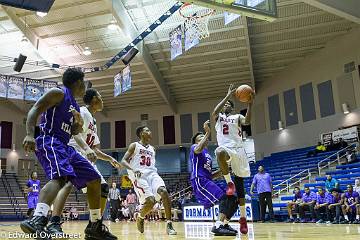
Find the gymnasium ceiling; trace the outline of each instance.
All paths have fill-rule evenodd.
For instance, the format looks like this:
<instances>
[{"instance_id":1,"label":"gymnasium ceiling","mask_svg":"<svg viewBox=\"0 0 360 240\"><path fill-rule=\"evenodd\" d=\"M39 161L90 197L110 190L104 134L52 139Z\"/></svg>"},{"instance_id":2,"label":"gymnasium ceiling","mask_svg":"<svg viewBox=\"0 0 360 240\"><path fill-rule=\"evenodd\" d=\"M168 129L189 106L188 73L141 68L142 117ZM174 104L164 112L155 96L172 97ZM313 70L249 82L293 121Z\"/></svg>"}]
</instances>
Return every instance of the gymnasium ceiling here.
<instances>
[{"instance_id":1,"label":"gymnasium ceiling","mask_svg":"<svg viewBox=\"0 0 360 240\"><path fill-rule=\"evenodd\" d=\"M119 62L106 71L87 74L86 76L101 93L104 99L106 111L167 104L175 111L179 103L202 101L223 96L229 83L243 84L257 84L265 81L291 64L324 47L328 41L346 33L359 25L342 17L320 9L298 0L277 0L279 19L271 23L258 20L241 18L224 27L223 12L218 12L211 18L209 26L211 36L173 61L170 61L169 32L183 22L182 18L176 13L162 25L145 39L145 44L131 65L133 80L133 89L118 98L113 98L113 76L125 66ZM0 73L17 75L40 79L61 81L61 71L35 65L44 61L85 67L102 65L130 42L132 38L143 30L176 2L168 0L114 0L112 8L112 0L56 0L48 15L42 18L29 11L3 7L0 12ZM20 74L13 72L13 63L4 60L4 56L17 57L20 49L25 49L30 64L26 64ZM107 27L113 16L119 27L115 30L109 30ZM23 34L30 40L29 46L25 47L20 45ZM93 53L89 57L81 54L86 46L90 47ZM20 110L26 111L30 106L12 101ZM39 49L32 48L31 44Z\"/></svg>"}]
</instances>

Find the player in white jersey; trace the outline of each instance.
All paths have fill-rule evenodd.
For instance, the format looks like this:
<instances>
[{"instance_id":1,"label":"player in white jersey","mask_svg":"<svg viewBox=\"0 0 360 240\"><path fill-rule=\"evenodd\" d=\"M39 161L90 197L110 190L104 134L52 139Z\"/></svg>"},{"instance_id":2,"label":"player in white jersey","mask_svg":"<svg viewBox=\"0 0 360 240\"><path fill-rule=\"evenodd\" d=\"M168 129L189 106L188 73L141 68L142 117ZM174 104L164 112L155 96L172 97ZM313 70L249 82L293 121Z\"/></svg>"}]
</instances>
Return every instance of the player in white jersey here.
<instances>
[{"instance_id":1,"label":"player in white jersey","mask_svg":"<svg viewBox=\"0 0 360 240\"><path fill-rule=\"evenodd\" d=\"M248 106L247 112L245 117L240 114L232 114L234 108L234 104L230 99L236 90L233 85L230 85L228 92L224 99L216 106L212 114L213 117L216 122L215 128L217 133L217 138L218 146L215 151L220 169L228 185L227 188L227 195L233 195L236 191L240 207L241 218L239 219L240 225L240 232L246 235L248 231L246 219L245 200L245 194L244 177L250 177L250 168L247 156L243 144L241 125L250 125L252 103L254 96L253 94ZM230 173L229 164L234 175L234 181L233 183Z\"/></svg>"},{"instance_id":2,"label":"player in white jersey","mask_svg":"<svg viewBox=\"0 0 360 240\"><path fill-rule=\"evenodd\" d=\"M149 128L145 126L137 127L136 134L141 141L131 143L121 162L122 163L129 163L133 171L128 171L129 176L134 186L135 191L138 197L140 202L143 206L136 220L138 229L142 234L144 231L144 219L152 210L155 203L161 199L164 203L165 213L167 221L166 230L168 235L175 235L177 234L172 225L171 218L171 201L164 182L157 172L155 165L156 160L155 157L155 151L154 147L150 145L151 137L151 132Z\"/></svg>"},{"instance_id":3,"label":"player in white jersey","mask_svg":"<svg viewBox=\"0 0 360 240\"><path fill-rule=\"evenodd\" d=\"M104 153L99 149L100 141L97 132L96 120L93 116L96 112L100 112L103 108L103 102L101 96L97 90L91 88L87 89L83 99L86 106L82 106L80 109L80 114L83 120L83 132L75 136L70 140L69 145L75 148L75 150L91 161L95 170L98 172L101 177L101 196L99 196L101 204L101 209L100 216L102 215L105 209L109 188L107 183L98 170L95 164L96 159L98 158L102 160L107 161L115 167L120 169L121 165L112 157ZM48 227L48 231L53 234L58 234L62 233L60 218L67 198L71 191L73 186L71 182L68 182L59 192L54 202L54 207L50 225ZM86 188L82 190L86 193ZM131 168L128 164L126 167Z\"/></svg>"}]
</instances>

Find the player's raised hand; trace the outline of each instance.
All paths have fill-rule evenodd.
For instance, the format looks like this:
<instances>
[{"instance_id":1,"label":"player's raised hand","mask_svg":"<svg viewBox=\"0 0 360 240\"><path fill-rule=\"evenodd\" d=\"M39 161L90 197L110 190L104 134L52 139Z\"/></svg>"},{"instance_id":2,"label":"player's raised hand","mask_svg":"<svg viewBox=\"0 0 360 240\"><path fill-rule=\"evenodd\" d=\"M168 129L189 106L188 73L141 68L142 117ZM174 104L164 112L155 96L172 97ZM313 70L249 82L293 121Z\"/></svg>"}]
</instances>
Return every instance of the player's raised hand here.
<instances>
[{"instance_id":1,"label":"player's raised hand","mask_svg":"<svg viewBox=\"0 0 360 240\"><path fill-rule=\"evenodd\" d=\"M255 98L255 92L252 92L251 95L250 100L249 98L248 104L252 104Z\"/></svg>"},{"instance_id":2,"label":"player's raised hand","mask_svg":"<svg viewBox=\"0 0 360 240\"><path fill-rule=\"evenodd\" d=\"M23 147L26 153L34 152L35 150L35 141L34 137L30 136L27 135L24 139L23 142Z\"/></svg>"},{"instance_id":3,"label":"player's raised hand","mask_svg":"<svg viewBox=\"0 0 360 240\"><path fill-rule=\"evenodd\" d=\"M204 122L203 126L204 130L206 133L210 133L211 130L209 126L210 122L210 120L208 120Z\"/></svg>"},{"instance_id":4,"label":"player's raised hand","mask_svg":"<svg viewBox=\"0 0 360 240\"><path fill-rule=\"evenodd\" d=\"M236 90L236 87L234 87L234 84L230 84L227 95L230 96L234 94Z\"/></svg>"}]
</instances>

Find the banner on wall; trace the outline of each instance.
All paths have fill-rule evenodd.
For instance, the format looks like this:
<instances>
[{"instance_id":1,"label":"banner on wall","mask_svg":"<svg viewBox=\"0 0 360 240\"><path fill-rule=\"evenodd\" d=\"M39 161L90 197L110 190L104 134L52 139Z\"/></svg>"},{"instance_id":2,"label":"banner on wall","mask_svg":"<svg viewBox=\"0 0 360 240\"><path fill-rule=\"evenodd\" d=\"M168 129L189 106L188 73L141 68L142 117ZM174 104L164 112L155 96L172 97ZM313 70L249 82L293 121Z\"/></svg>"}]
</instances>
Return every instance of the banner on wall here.
<instances>
[{"instance_id":1,"label":"banner on wall","mask_svg":"<svg viewBox=\"0 0 360 240\"><path fill-rule=\"evenodd\" d=\"M120 95L121 93L121 89L122 89L121 85L122 81L122 74L121 72L119 73L118 74L114 76L114 97L116 97Z\"/></svg>"},{"instance_id":2,"label":"banner on wall","mask_svg":"<svg viewBox=\"0 0 360 240\"><path fill-rule=\"evenodd\" d=\"M182 42L182 27L180 24L179 26L169 33L170 44L171 60L174 60L175 58L183 53Z\"/></svg>"},{"instance_id":3,"label":"banner on wall","mask_svg":"<svg viewBox=\"0 0 360 240\"><path fill-rule=\"evenodd\" d=\"M127 189L132 188L132 183L128 176L129 175L124 175L122 176L121 177L121 188L123 188Z\"/></svg>"},{"instance_id":4,"label":"banner on wall","mask_svg":"<svg viewBox=\"0 0 360 240\"><path fill-rule=\"evenodd\" d=\"M124 93L129 90L131 89L132 85L132 80L130 66L129 64L127 67L123 69L122 74L122 82L121 87L122 93Z\"/></svg>"},{"instance_id":5,"label":"banner on wall","mask_svg":"<svg viewBox=\"0 0 360 240\"><path fill-rule=\"evenodd\" d=\"M7 76L3 75L0 75L0 97L5 98L6 98L7 94Z\"/></svg>"},{"instance_id":6,"label":"banner on wall","mask_svg":"<svg viewBox=\"0 0 360 240\"><path fill-rule=\"evenodd\" d=\"M44 93L43 81L39 80L32 79L26 78L25 83L25 95L24 99L30 101L37 101Z\"/></svg>"},{"instance_id":7,"label":"banner on wall","mask_svg":"<svg viewBox=\"0 0 360 240\"><path fill-rule=\"evenodd\" d=\"M48 81L43 81L43 90L44 94L50 90L50 89L55 88L57 87L57 83L56 82Z\"/></svg>"},{"instance_id":8,"label":"banner on wall","mask_svg":"<svg viewBox=\"0 0 360 240\"><path fill-rule=\"evenodd\" d=\"M9 76L7 82L7 98L12 99L16 99L23 100L24 98L24 79L22 78L11 76Z\"/></svg>"},{"instance_id":9,"label":"banner on wall","mask_svg":"<svg viewBox=\"0 0 360 240\"><path fill-rule=\"evenodd\" d=\"M194 205L192 206L184 206L183 208L183 212L184 220L187 221L208 221L217 220L219 216L219 205L215 205L215 206L204 210L204 206L200 205ZM252 208L251 203L246 203L246 217L248 221L252 221L253 219ZM230 219L235 221L240 219L240 210L239 207L234 216Z\"/></svg>"},{"instance_id":10,"label":"banner on wall","mask_svg":"<svg viewBox=\"0 0 360 240\"><path fill-rule=\"evenodd\" d=\"M359 139L359 128L356 126L354 127L338 130L331 132L321 134L321 139L325 146L329 144L331 139L336 143L340 138L344 139L346 142L350 143L357 142Z\"/></svg>"}]
</instances>

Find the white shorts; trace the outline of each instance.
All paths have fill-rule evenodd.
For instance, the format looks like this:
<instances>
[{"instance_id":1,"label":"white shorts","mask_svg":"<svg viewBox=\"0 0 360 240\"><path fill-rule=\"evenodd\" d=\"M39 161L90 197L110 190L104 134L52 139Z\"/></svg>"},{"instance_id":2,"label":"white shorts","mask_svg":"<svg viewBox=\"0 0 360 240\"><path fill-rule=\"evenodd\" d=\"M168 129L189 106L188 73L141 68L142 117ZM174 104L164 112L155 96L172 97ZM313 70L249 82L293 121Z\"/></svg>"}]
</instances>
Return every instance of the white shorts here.
<instances>
[{"instance_id":1,"label":"white shorts","mask_svg":"<svg viewBox=\"0 0 360 240\"><path fill-rule=\"evenodd\" d=\"M93 166L95 170L101 177L101 184L107 184L106 180L104 178L100 172L97 168L96 164L95 163L91 163ZM81 189L83 193L87 193L87 189L86 187Z\"/></svg>"},{"instance_id":2,"label":"white shorts","mask_svg":"<svg viewBox=\"0 0 360 240\"><path fill-rule=\"evenodd\" d=\"M216 148L215 152L222 150L226 151L230 158L228 161L229 166L231 166L232 170L232 171L236 176L244 178L246 177L250 177L251 176L250 167L248 160L248 158L244 149L245 148L231 148L223 146L220 146Z\"/></svg>"},{"instance_id":3,"label":"white shorts","mask_svg":"<svg viewBox=\"0 0 360 240\"><path fill-rule=\"evenodd\" d=\"M157 192L160 187L165 187L165 184L163 180L158 174L157 172L152 171L150 172L146 172L142 174L140 178L135 178L134 174L131 172L129 172L129 177L132 182L134 186L134 189L139 199L140 204L144 204L146 198L151 197L151 196L155 197L156 201L160 201L161 197Z\"/></svg>"}]
</instances>

